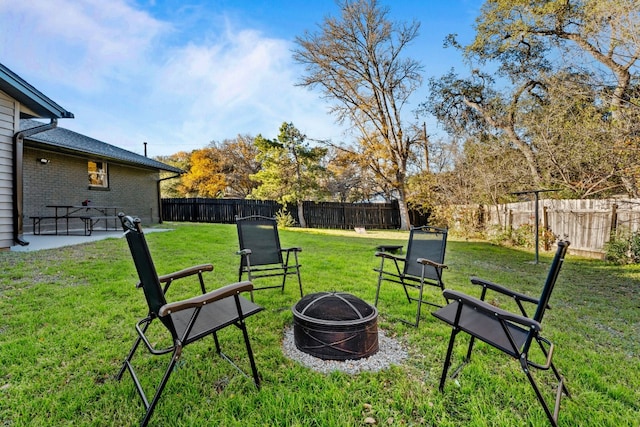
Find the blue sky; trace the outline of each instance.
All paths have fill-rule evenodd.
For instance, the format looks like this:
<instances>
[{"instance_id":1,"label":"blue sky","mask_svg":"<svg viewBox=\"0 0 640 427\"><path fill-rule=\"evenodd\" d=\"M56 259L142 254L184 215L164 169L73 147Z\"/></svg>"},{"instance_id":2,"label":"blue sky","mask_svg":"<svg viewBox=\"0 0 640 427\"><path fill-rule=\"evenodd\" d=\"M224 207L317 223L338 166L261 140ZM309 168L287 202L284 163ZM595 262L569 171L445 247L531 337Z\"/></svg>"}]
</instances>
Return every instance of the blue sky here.
<instances>
[{"instance_id":1,"label":"blue sky","mask_svg":"<svg viewBox=\"0 0 640 427\"><path fill-rule=\"evenodd\" d=\"M291 122L310 138L350 142L354 139L346 129L338 126L328 112L328 105L318 93L294 85L300 79L301 68L291 60L295 37L307 30L315 33L326 15L337 16L339 12L333 0L32 0L26 1L0 0L0 62L75 115L75 119L60 120L60 126L138 153L143 153L143 142L148 142L148 156L165 155L204 147L212 141L221 141L245 134L275 138L282 122ZM462 71L459 52L443 48L443 40L448 33L458 33L463 42L470 40L482 0L380 0L390 8L390 19L404 21L418 20L421 24L420 35L405 53L423 64L425 83L412 99L407 112L425 99L427 78L443 75L452 67ZM435 122L427 120L430 133L436 133Z\"/></svg>"}]
</instances>

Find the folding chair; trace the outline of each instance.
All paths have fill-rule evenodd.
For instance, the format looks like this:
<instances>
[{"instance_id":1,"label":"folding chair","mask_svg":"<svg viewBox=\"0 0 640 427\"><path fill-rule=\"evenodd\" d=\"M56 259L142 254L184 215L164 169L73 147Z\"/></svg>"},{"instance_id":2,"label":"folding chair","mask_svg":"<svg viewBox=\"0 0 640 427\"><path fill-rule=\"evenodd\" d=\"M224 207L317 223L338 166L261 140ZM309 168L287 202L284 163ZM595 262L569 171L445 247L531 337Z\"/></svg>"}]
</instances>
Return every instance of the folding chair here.
<instances>
[{"instance_id":1,"label":"folding chair","mask_svg":"<svg viewBox=\"0 0 640 427\"><path fill-rule=\"evenodd\" d=\"M402 322L418 327L421 313L421 307L423 303L437 307L443 307L424 298L424 284L438 287L441 292L444 288L441 271L447 267L444 263L444 259L448 232L447 229L426 226L411 229L409 239L406 256L402 257L385 251L379 251L374 255L381 258L380 267L373 270L379 273L375 302L376 308L378 303L381 283L385 281L402 284L408 302L417 301L417 310L415 322L410 322L400 318Z\"/></svg>"},{"instance_id":2,"label":"folding chair","mask_svg":"<svg viewBox=\"0 0 640 427\"><path fill-rule=\"evenodd\" d=\"M246 318L261 311L261 307L240 296L240 293L251 291L253 285L249 281L228 285L212 291L206 292L203 276L204 272L213 270L213 266L209 264L198 265L162 276L157 275L139 220L120 213L119 217L129 246L140 281L137 286L143 289L149 311L147 316L136 324L137 337L116 378L120 381L125 371L129 372L146 411L140 426L146 426L177 363L180 358L184 347L210 335L213 337L217 353L229 362L244 375L248 377L231 359L222 352L217 334L219 330L231 325L238 327L242 331L254 383L259 388L260 382L245 323ZM163 377L156 388L150 404L132 364L132 360L141 341L152 355L162 355L171 353L171 358ZM202 293L191 298L173 302L167 302L166 293L175 280L197 275ZM153 338L147 335L149 326L158 318L163 326L159 329L170 334L173 344L165 348L156 348L157 343L151 344L158 339L154 333Z\"/></svg>"},{"instance_id":3,"label":"folding chair","mask_svg":"<svg viewBox=\"0 0 640 427\"><path fill-rule=\"evenodd\" d=\"M280 288L283 292L287 276L295 274L297 277L301 298L303 295L300 272L300 265L298 259L298 253L302 251L301 247L281 248L276 219L262 216L250 216L241 218L236 217L237 230L240 250L236 253L241 256L239 271L239 281L246 272L249 282L259 278L282 276L282 281L280 285L274 285L258 287L254 287L253 290ZM253 291L250 296L253 302Z\"/></svg>"},{"instance_id":4,"label":"folding chair","mask_svg":"<svg viewBox=\"0 0 640 427\"><path fill-rule=\"evenodd\" d=\"M452 330L440 382L439 388L442 392L450 364L455 337L460 331L470 334L470 341L466 356L461 366L457 368L451 377L455 378L465 364L469 362L475 338L479 339L518 360L547 416L552 426L557 426L557 421L562 393L570 396L562 378L552 361L554 349L553 343L541 336L541 323L569 245L568 241L560 241L546 280L541 296L537 299L510 290L492 282L474 277L470 278L472 283L482 286L481 298L477 299L453 290L445 290L444 295L453 302L431 314L452 326ZM551 412L531 372L531 368L542 370L552 370L558 383L554 412ZM488 290L492 290L514 299L521 314L512 313L494 306L484 301ZM530 360L530 347L535 340L538 345L545 360L542 364ZM537 307L533 318L528 318L523 303L533 303Z\"/></svg>"}]
</instances>

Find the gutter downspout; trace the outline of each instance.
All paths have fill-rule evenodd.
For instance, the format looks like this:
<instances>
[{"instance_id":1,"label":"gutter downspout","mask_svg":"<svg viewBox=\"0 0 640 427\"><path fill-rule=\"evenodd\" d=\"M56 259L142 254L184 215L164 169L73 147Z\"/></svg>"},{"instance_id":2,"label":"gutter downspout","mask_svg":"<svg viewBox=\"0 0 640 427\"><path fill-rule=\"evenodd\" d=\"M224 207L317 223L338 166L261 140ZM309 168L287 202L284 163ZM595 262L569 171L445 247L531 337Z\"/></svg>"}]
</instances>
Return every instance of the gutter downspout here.
<instances>
[{"instance_id":1,"label":"gutter downspout","mask_svg":"<svg viewBox=\"0 0 640 427\"><path fill-rule=\"evenodd\" d=\"M13 223L14 233L14 241L21 246L25 246L30 243L23 239L23 166L24 144L24 138L39 133L56 128L57 126L57 119L53 118L49 124L46 124L18 132L14 135L13 142L13 205L14 219Z\"/></svg>"},{"instance_id":2,"label":"gutter downspout","mask_svg":"<svg viewBox=\"0 0 640 427\"><path fill-rule=\"evenodd\" d=\"M157 194L158 198L159 220L159 224L163 224L162 207L161 189L160 185L162 181L181 177L181 176L184 172L176 175L163 178L159 178L157 182Z\"/></svg>"}]
</instances>

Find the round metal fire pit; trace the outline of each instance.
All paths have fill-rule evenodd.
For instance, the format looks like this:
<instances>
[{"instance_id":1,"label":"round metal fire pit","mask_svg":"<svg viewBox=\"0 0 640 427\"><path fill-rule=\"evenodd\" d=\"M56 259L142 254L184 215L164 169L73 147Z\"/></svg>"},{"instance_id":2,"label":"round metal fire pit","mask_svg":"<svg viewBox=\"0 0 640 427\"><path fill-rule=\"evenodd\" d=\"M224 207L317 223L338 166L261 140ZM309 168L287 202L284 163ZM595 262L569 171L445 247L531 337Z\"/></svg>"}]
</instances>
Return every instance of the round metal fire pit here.
<instances>
[{"instance_id":1,"label":"round metal fire pit","mask_svg":"<svg viewBox=\"0 0 640 427\"><path fill-rule=\"evenodd\" d=\"M320 292L305 296L293 307L294 323L294 336L295 344L298 349L315 357L332 360L353 360L374 355L378 350L377 309L364 301L348 293L336 292Z\"/></svg>"}]
</instances>

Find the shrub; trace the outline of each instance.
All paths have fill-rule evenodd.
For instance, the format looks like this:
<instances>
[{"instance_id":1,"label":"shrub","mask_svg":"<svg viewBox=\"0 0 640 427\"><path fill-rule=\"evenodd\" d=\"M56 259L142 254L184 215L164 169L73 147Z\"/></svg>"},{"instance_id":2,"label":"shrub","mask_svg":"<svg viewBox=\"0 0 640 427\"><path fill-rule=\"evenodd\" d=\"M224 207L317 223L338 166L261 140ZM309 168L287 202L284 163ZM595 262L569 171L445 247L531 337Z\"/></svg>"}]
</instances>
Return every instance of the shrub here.
<instances>
[{"instance_id":1,"label":"shrub","mask_svg":"<svg viewBox=\"0 0 640 427\"><path fill-rule=\"evenodd\" d=\"M487 240L492 243L498 245L505 245L506 243L511 241L511 230L507 229L500 225L491 225L487 231L486 236Z\"/></svg>"},{"instance_id":2,"label":"shrub","mask_svg":"<svg viewBox=\"0 0 640 427\"><path fill-rule=\"evenodd\" d=\"M624 228L619 228L614 232L612 233L609 240L604 247L605 255L605 259L609 262L616 264L623 264L636 263L640 262L640 232L632 232Z\"/></svg>"},{"instance_id":3,"label":"shrub","mask_svg":"<svg viewBox=\"0 0 640 427\"><path fill-rule=\"evenodd\" d=\"M524 224L516 228L509 228L505 229L501 226L495 225L490 228L487 233L487 240L495 244L512 247L535 248L535 238L534 225L530 224ZM550 230L540 227L538 228L539 241L539 245L543 247L548 247L557 240L557 236Z\"/></svg>"},{"instance_id":4,"label":"shrub","mask_svg":"<svg viewBox=\"0 0 640 427\"><path fill-rule=\"evenodd\" d=\"M284 208L277 212L275 216L279 228L288 228L293 227L297 224L294 219L288 211Z\"/></svg>"},{"instance_id":5,"label":"shrub","mask_svg":"<svg viewBox=\"0 0 640 427\"><path fill-rule=\"evenodd\" d=\"M630 250L631 260L634 264L640 262L640 232L636 232L634 233L633 233L630 239Z\"/></svg>"}]
</instances>

